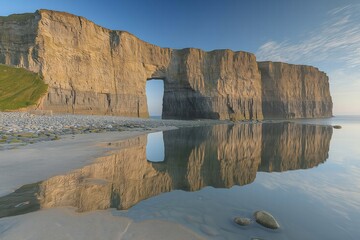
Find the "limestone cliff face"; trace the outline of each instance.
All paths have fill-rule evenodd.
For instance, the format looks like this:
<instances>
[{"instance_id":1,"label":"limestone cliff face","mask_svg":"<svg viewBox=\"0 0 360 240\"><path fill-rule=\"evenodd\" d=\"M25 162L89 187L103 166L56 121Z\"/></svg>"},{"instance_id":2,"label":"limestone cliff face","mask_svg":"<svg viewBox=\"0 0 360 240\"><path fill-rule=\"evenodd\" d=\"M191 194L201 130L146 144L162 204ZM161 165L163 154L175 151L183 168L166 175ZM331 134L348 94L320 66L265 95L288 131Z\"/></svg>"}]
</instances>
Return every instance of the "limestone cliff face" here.
<instances>
[{"instance_id":1,"label":"limestone cliff face","mask_svg":"<svg viewBox=\"0 0 360 240\"><path fill-rule=\"evenodd\" d=\"M39 63L37 59L39 47L36 43L37 33L38 27L38 23L40 16L36 14L16 14L5 17L0 17L0 63L17 66L29 69L32 71L36 72L40 71Z\"/></svg>"},{"instance_id":2,"label":"limestone cliff face","mask_svg":"<svg viewBox=\"0 0 360 240\"><path fill-rule=\"evenodd\" d=\"M11 16L0 19L0 63L23 67L42 74L49 87L48 93L42 100L37 108L57 112L95 114L107 114L144 117L148 116L145 88L147 79L157 78L164 80L164 95L163 118L172 118L262 119L261 102L261 88L260 75L254 54L224 50L207 52L197 49L175 50L156 46L145 42L126 32L109 30L101 27L84 18L65 13L41 10L33 14L21 15L21 19Z\"/></svg>"},{"instance_id":3,"label":"limestone cliff face","mask_svg":"<svg viewBox=\"0 0 360 240\"><path fill-rule=\"evenodd\" d=\"M65 112L95 114L108 114L143 117L148 116L145 89L146 80L169 64L171 53L170 49L163 49L140 40L127 32L113 31L103 28L83 18L64 13L43 10L38 12L40 19L38 23L38 41L43 51L39 57L41 64L40 71L49 85L49 93L43 102L42 108L54 110L58 112Z\"/></svg>"},{"instance_id":4,"label":"limestone cliff face","mask_svg":"<svg viewBox=\"0 0 360 240\"><path fill-rule=\"evenodd\" d=\"M167 118L194 118L239 119L262 119L261 98L260 90L261 88L260 75L258 70L255 56L253 54L244 52L235 52L228 50L218 50L207 52L197 49L185 49L181 50L173 50L171 61L166 73L165 80L164 106L163 115Z\"/></svg>"},{"instance_id":5,"label":"limestone cliff face","mask_svg":"<svg viewBox=\"0 0 360 240\"><path fill-rule=\"evenodd\" d=\"M153 79L164 79L163 118L187 119L191 118L240 119L262 119L263 115L267 118L297 118L330 117L332 113L332 105L327 75L313 67L281 63L263 62L257 63L254 55L250 53L221 50L206 52L199 49L187 49L177 50L159 47L143 41L131 34L123 31L113 31L99 26L84 18L65 13L46 10L40 10L33 14L12 15L7 17L0 17L0 63L26 68L32 71L41 73L49 87L48 93L40 102L37 108L62 113L105 114L144 117L148 116L147 103L145 90L146 80Z\"/></svg>"},{"instance_id":6,"label":"limestone cliff face","mask_svg":"<svg viewBox=\"0 0 360 240\"><path fill-rule=\"evenodd\" d=\"M328 117L332 117L332 101L329 90L329 84L327 75L316 68L309 66L288 64L279 62L259 62L258 64L261 72L262 84L262 109L265 118L307 118Z\"/></svg>"}]
</instances>

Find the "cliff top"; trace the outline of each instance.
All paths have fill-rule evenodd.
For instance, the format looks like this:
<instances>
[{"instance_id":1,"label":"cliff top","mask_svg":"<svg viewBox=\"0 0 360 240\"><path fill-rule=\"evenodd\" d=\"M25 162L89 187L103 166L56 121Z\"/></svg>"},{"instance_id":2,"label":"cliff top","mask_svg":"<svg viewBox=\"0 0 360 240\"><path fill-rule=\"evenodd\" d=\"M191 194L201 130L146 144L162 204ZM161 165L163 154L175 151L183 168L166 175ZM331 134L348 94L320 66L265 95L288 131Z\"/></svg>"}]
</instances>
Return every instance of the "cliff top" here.
<instances>
[{"instance_id":1,"label":"cliff top","mask_svg":"<svg viewBox=\"0 0 360 240\"><path fill-rule=\"evenodd\" d=\"M320 72L325 74L326 73L320 70L316 67L310 65L298 64L287 63L283 62L275 61L258 61L259 68L260 67L262 66L260 65L265 65L269 64L280 65L280 66L285 65L292 67L301 67L311 69L313 69Z\"/></svg>"},{"instance_id":2,"label":"cliff top","mask_svg":"<svg viewBox=\"0 0 360 240\"><path fill-rule=\"evenodd\" d=\"M4 22L13 21L18 21L20 22L25 21L34 16L36 14L32 13L24 13L22 14L12 14L8 16L0 16L0 21Z\"/></svg>"},{"instance_id":3,"label":"cliff top","mask_svg":"<svg viewBox=\"0 0 360 240\"><path fill-rule=\"evenodd\" d=\"M135 35L127 31L123 30L112 30L108 28L99 25L88 19L84 17L73 14L67 12L59 11L44 9L40 9L33 13L15 14L14 14L6 16L0 16L0 21L5 21L3 22L12 21L25 21L34 16L37 14L41 15L43 14L54 15L59 16L65 18L74 18L91 23L98 27L110 32L116 32L122 34L126 34L139 40L145 43L155 46L157 46L157 45L150 43L139 38ZM181 51L188 51L195 50L208 53L215 53L221 51L226 51L236 53L243 53L247 54L254 55L253 53L244 51L236 51L229 49L216 49L208 51L202 50L204 49L189 47L180 49L176 49L169 47L164 47L164 49L171 49Z\"/></svg>"}]
</instances>

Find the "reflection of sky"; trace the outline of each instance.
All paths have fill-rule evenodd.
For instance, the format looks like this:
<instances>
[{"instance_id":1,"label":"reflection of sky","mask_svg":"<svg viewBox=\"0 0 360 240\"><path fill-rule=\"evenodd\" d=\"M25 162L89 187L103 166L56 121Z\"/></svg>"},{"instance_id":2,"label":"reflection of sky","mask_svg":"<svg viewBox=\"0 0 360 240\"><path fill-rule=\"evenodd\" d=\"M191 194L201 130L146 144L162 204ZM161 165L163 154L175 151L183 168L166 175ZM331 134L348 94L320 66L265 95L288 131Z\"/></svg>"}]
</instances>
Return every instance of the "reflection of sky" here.
<instances>
[{"instance_id":1,"label":"reflection of sky","mask_svg":"<svg viewBox=\"0 0 360 240\"><path fill-rule=\"evenodd\" d=\"M155 162L160 162L164 161L165 156L164 143L163 136L163 132L154 132L156 133L152 133L148 134L147 138L146 155L148 161Z\"/></svg>"},{"instance_id":2,"label":"reflection of sky","mask_svg":"<svg viewBox=\"0 0 360 240\"><path fill-rule=\"evenodd\" d=\"M187 193L180 191L169 193L141 202L128 212L129 216L135 218L152 219L155 214L160 218L180 222L186 226L200 232L204 226L230 239L249 239L254 236L266 239L317 239L357 239L360 234L360 151L359 143L360 137L360 119L336 119L322 121L341 125L343 129L334 129L330 145L329 157L326 162L312 169L290 171L279 173L275 172L271 173L258 172L254 183L243 186L235 186L230 189L219 189L208 187L195 193ZM276 233L262 230L254 225L245 230L234 227L231 223L232 216L244 216L251 217L253 212L261 209L269 211L276 217L281 226L281 230ZM142 210L145 205L148 211Z\"/></svg>"},{"instance_id":3,"label":"reflection of sky","mask_svg":"<svg viewBox=\"0 0 360 240\"><path fill-rule=\"evenodd\" d=\"M330 147L329 156L328 160L324 163L313 169L293 171L275 174L261 173L257 173L256 183L261 185L275 194L286 193L287 197L297 195L301 196L302 201L314 203L310 210L318 213L321 209L327 212L326 218L337 219L337 227L348 234L360 233L357 227L360 223L360 149L359 145L360 141L360 124L357 124L353 121L348 121L343 123L341 130L334 129Z\"/></svg>"}]
</instances>

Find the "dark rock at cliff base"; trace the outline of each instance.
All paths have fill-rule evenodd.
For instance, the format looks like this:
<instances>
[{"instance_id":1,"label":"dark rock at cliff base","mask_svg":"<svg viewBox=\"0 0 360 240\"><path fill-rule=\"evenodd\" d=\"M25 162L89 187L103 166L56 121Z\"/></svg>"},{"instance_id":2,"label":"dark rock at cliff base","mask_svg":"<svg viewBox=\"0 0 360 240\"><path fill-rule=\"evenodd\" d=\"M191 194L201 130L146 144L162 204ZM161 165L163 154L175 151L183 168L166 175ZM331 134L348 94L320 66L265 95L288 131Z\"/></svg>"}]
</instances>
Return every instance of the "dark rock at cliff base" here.
<instances>
[{"instance_id":1,"label":"dark rock at cliff base","mask_svg":"<svg viewBox=\"0 0 360 240\"><path fill-rule=\"evenodd\" d=\"M267 228L273 229L277 229L281 226L279 224L273 216L269 213L265 211L256 211L254 214L254 215L256 222L263 226Z\"/></svg>"},{"instance_id":2,"label":"dark rock at cliff base","mask_svg":"<svg viewBox=\"0 0 360 240\"><path fill-rule=\"evenodd\" d=\"M334 125L333 128L336 129L341 129L343 127L339 125Z\"/></svg>"}]
</instances>

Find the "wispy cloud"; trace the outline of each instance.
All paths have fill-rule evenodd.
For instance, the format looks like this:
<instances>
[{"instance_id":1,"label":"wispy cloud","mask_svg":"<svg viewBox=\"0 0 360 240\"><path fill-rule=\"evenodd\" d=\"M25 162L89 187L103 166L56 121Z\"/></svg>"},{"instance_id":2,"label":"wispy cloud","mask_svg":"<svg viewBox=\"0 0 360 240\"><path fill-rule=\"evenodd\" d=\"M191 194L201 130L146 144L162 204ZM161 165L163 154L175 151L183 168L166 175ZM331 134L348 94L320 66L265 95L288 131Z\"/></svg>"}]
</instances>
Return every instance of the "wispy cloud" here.
<instances>
[{"instance_id":1,"label":"wispy cloud","mask_svg":"<svg viewBox=\"0 0 360 240\"><path fill-rule=\"evenodd\" d=\"M273 41L269 41L260 46L256 54L258 60L263 61L267 60L301 64L313 65L328 73L330 80L331 89L334 105L334 114L360 114L360 15L360 4L353 4L331 10L327 14L328 20L312 31L305 34L302 38L295 40Z\"/></svg>"},{"instance_id":2,"label":"wispy cloud","mask_svg":"<svg viewBox=\"0 0 360 240\"><path fill-rule=\"evenodd\" d=\"M293 41L288 40L280 42L272 41L268 41L259 48L257 52L257 58L260 60L265 60L282 61L294 63L315 64L315 63L325 61L333 64L337 63L348 68L360 67L360 4L356 4L334 9L328 12L328 20L317 29L311 32L307 33L303 40Z\"/></svg>"}]
</instances>

